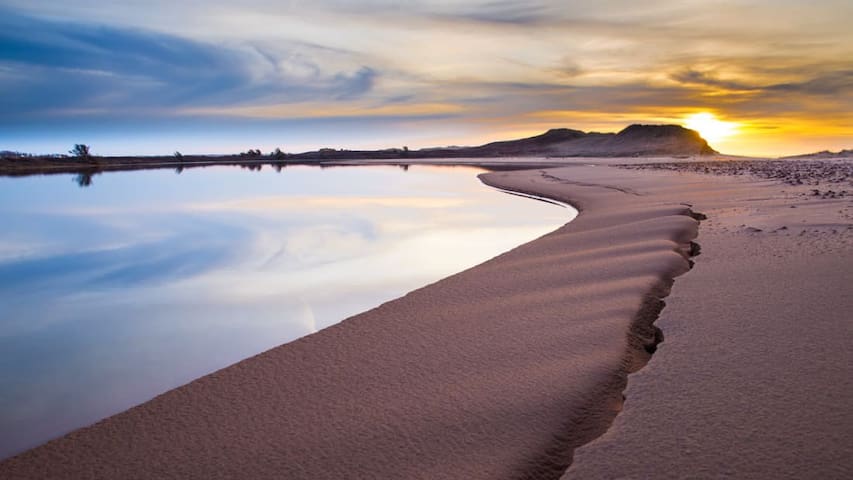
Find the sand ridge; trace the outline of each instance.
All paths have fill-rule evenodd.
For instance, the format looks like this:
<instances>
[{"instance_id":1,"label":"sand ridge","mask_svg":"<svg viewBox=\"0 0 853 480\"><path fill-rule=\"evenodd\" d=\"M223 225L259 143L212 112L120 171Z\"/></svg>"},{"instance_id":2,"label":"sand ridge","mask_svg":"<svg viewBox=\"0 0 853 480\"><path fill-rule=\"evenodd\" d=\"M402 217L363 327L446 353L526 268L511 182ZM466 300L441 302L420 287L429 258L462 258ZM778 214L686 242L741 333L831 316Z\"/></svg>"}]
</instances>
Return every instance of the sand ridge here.
<instances>
[{"instance_id":1,"label":"sand ridge","mask_svg":"<svg viewBox=\"0 0 853 480\"><path fill-rule=\"evenodd\" d=\"M679 280L658 323L667 338L648 366L630 378L625 409L605 435L579 449L564 479L653 478L710 478L839 479L853 477L853 412L847 407L853 399L853 289L853 203L845 192L853 179L848 162L783 161L703 165L668 164L644 167L646 183L654 183L657 194L690 202L707 215L698 239L704 250L691 274Z\"/></svg>"},{"instance_id":2,"label":"sand ridge","mask_svg":"<svg viewBox=\"0 0 853 480\"><path fill-rule=\"evenodd\" d=\"M572 449L602 433L620 408L627 373L643 366L660 337L652 325L674 278L690 269L688 255L699 224L687 206L670 202L636 201L636 196L598 185L595 177L570 187L535 170L517 173L492 173L481 177L490 185L549 197L580 206L582 214L566 226L471 269L429 285L320 332L253 357L164 394L144 404L0 463L0 477L11 478L558 478L570 462Z\"/></svg>"},{"instance_id":3,"label":"sand ridge","mask_svg":"<svg viewBox=\"0 0 853 480\"><path fill-rule=\"evenodd\" d=\"M483 174L480 179L493 186L571 203L582 212L572 223L483 264L423 288L308 337L264 353L165 394L145 404L1 463L1 478L561 478L849 478L853 472L853 419L847 406L853 398L853 353L850 349L853 257L853 204L846 195L810 195L816 181L837 193L847 167L816 169L829 175L815 179L808 165L796 163L730 164L706 175L705 166L634 170L584 165L585 160L569 167ZM671 283L690 268L689 256L697 251L702 247L693 272Z\"/></svg>"}]
</instances>

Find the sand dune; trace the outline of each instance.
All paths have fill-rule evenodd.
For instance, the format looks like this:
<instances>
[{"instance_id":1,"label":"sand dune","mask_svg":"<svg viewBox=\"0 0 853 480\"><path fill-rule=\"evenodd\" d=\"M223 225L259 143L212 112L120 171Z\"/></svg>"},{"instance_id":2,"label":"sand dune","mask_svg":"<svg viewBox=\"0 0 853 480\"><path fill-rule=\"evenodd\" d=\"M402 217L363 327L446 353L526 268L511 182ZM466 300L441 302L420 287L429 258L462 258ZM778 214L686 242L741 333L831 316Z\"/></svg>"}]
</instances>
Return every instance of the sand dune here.
<instances>
[{"instance_id":1,"label":"sand dune","mask_svg":"<svg viewBox=\"0 0 853 480\"><path fill-rule=\"evenodd\" d=\"M657 194L685 200L710 217L703 222L699 241L703 249L693 271L678 282L658 323L667 339L648 366L630 379L625 409L605 435L579 450L565 479L658 478L713 478L832 479L853 478L853 380L853 217L853 202L840 192L851 191L850 164L827 165L810 162L764 163L708 166L725 177L679 173L675 175L650 171L643 176L655 183ZM681 166L675 171L692 170L697 166Z\"/></svg>"},{"instance_id":2,"label":"sand dune","mask_svg":"<svg viewBox=\"0 0 853 480\"><path fill-rule=\"evenodd\" d=\"M744 175L684 173L684 168L644 171L575 165L563 168L482 174L489 185L570 202L582 211L576 220L554 232L471 269L428 286L320 332L262 354L167 393L147 403L1 463L1 478L561 478L762 478L848 478L853 470L853 419L847 406L853 396L850 319L853 254L853 207L846 197L813 196L810 186ZM696 267L672 286L673 278L688 271L700 216L704 212ZM667 340L646 366L662 335L652 325L672 288L661 322ZM819 187L835 189L848 179L831 173ZM625 408L620 415L627 374L640 371L630 377Z\"/></svg>"},{"instance_id":3,"label":"sand dune","mask_svg":"<svg viewBox=\"0 0 853 480\"><path fill-rule=\"evenodd\" d=\"M657 340L652 322L674 277L688 270L689 241L696 235L697 222L684 205L655 203L636 207L623 192L591 186L567 189L535 171L520 174L489 174L484 180L502 188L528 190L580 205L585 211L571 224L481 265L421 289L327 329L242 362L163 395L147 403L0 464L2 478L300 478L552 478L567 468L572 449L601 433L618 410L627 372L641 367Z\"/></svg>"}]
</instances>

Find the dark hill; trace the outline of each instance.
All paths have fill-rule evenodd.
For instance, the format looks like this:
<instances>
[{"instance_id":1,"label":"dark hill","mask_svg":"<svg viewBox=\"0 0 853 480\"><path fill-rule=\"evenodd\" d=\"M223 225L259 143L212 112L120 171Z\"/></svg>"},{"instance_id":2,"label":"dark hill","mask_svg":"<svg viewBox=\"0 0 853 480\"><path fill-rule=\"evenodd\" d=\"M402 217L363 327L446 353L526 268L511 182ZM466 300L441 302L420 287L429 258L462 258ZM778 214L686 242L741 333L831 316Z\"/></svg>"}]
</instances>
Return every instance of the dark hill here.
<instances>
[{"instance_id":1,"label":"dark hill","mask_svg":"<svg viewBox=\"0 0 853 480\"><path fill-rule=\"evenodd\" d=\"M77 173L84 180L99 172L156 168L175 168L179 173L185 168L215 165L236 165L252 169L260 169L263 164L270 164L279 170L288 164L314 164L347 160L385 160L403 164L409 159L453 158L538 157L606 157L703 155L716 153L697 132L674 125L632 125L617 133L589 133L565 128L549 130L543 134L523 139L494 142L474 147L454 147L425 149L412 151L398 148L365 151L325 149L297 154L278 153L266 155L254 150L238 155L210 156L111 157L70 157L65 155L38 156L0 151L0 175L26 175L50 173ZM844 151L835 155L848 154Z\"/></svg>"},{"instance_id":2,"label":"dark hill","mask_svg":"<svg viewBox=\"0 0 853 480\"><path fill-rule=\"evenodd\" d=\"M503 156L507 155L528 156L623 156L678 155L717 154L697 132L677 125L632 125L617 133L585 133L580 131L567 129L555 129L538 136L506 142L497 142L469 149L469 153L475 153L479 156Z\"/></svg>"},{"instance_id":3,"label":"dark hill","mask_svg":"<svg viewBox=\"0 0 853 480\"><path fill-rule=\"evenodd\" d=\"M472 147L472 149L477 149L494 154L496 153L504 155L522 155L526 152L548 149L552 145L568 142L582 138L588 135L581 131L563 128L549 130L543 134L537 136L516 140L494 142L478 147Z\"/></svg>"},{"instance_id":4,"label":"dark hill","mask_svg":"<svg viewBox=\"0 0 853 480\"><path fill-rule=\"evenodd\" d=\"M532 137L515 140L494 142L474 147L433 148L414 151L395 149L372 151L358 151L326 149L289 156L289 158L331 160L342 159L455 158L516 156L521 157L602 157L700 155L717 153L697 132L677 125L632 125L617 133L589 133L565 128L549 130L543 134Z\"/></svg>"}]
</instances>

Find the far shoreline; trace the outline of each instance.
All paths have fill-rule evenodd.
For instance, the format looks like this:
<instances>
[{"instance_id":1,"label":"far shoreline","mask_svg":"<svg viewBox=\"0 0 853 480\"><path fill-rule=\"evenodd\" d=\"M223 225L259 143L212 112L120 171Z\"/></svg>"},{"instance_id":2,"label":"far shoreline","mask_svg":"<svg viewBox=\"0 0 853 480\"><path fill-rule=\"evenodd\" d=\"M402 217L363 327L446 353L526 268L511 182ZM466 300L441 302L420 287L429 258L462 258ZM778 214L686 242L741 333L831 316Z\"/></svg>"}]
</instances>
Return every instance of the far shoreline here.
<instances>
[{"instance_id":1,"label":"far shoreline","mask_svg":"<svg viewBox=\"0 0 853 480\"><path fill-rule=\"evenodd\" d=\"M523 139L499 141L472 147L439 147L411 150L407 147L376 150L356 150L325 148L304 153L284 153L280 148L266 155L257 148L235 155L186 155L176 152L171 156L122 156L100 157L93 155L88 145L78 144L66 155L32 155L8 151L0 152L0 175L23 175L55 172L92 174L104 171L145 168L172 168L181 169L195 166L232 165L254 168L268 164L278 169L291 165L337 166L354 162L384 162L401 165L411 162L448 162L468 163L464 159L494 159L495 164L506 164L508 159L533 158L649 157L657 155L687 157L692 155L709 156L717 153L697 132L675 125L631 125L617 133L586 132L563 128L549 130L543 134ZM561 162L549 160L543 163L557 166Z\"/></svg>"}]
</instances>

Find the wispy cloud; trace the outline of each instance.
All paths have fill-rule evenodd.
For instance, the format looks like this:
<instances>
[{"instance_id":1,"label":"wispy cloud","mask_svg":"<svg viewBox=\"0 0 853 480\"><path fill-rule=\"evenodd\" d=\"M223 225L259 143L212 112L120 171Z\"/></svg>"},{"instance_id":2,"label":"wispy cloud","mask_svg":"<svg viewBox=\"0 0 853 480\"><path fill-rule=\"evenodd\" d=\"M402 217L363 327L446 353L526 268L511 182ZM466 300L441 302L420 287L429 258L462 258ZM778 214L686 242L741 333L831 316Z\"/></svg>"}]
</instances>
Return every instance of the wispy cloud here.
<instances>
[{"instance_id":1,"label":"wispy cloud","mask_svg":"<svg viewBox=\"0 0 853 480\"><path fill-rule=\"evenodd\" d=\"M185 106L220 106L262 101L351 100L370 92L378 75L377 70L364 66L351 71L330 70L301 56L274 54L253 46L238 48L185 39L172 35L102 26L41 20L6 11L0 21L0 86L3 90L0 115L10 117L45 114L82 114L116 110L124 114L130 111L160 113Z\"/></svg>"},{"instance_id":2,"label":"wispy cloud","mask_svg":"<svg viewBox=\"0 0 853 480\"><path fill-rule=\"evenodd\" d=\"M847 0L812 1L805 12L799 3L764 0L726 0L722 2L659 0L632 3L616 0L561 2L550 0L456 2L445 0L292 1L248 0L237 5L225 0L150 1L105 4L97 0L7 0L0 19L0 123L11 125L33 118L42 124L91 117L120 119L135 115L163 118L252 118L265 122L362 117L387 120L361 132L367 139L416 121L418 131L447 129L460 132L456 139L436 134L450 143L466 143L487 134L559 126L603 128L615 119L672 120L703 108L748 124L808 121L812 130L821 124L849 123L853 102L853 34L849 26L853 5ZM412 143L404 136L389 143ZM328 139L341 133L330 130Z\"/></svg>"}]
</instances>

